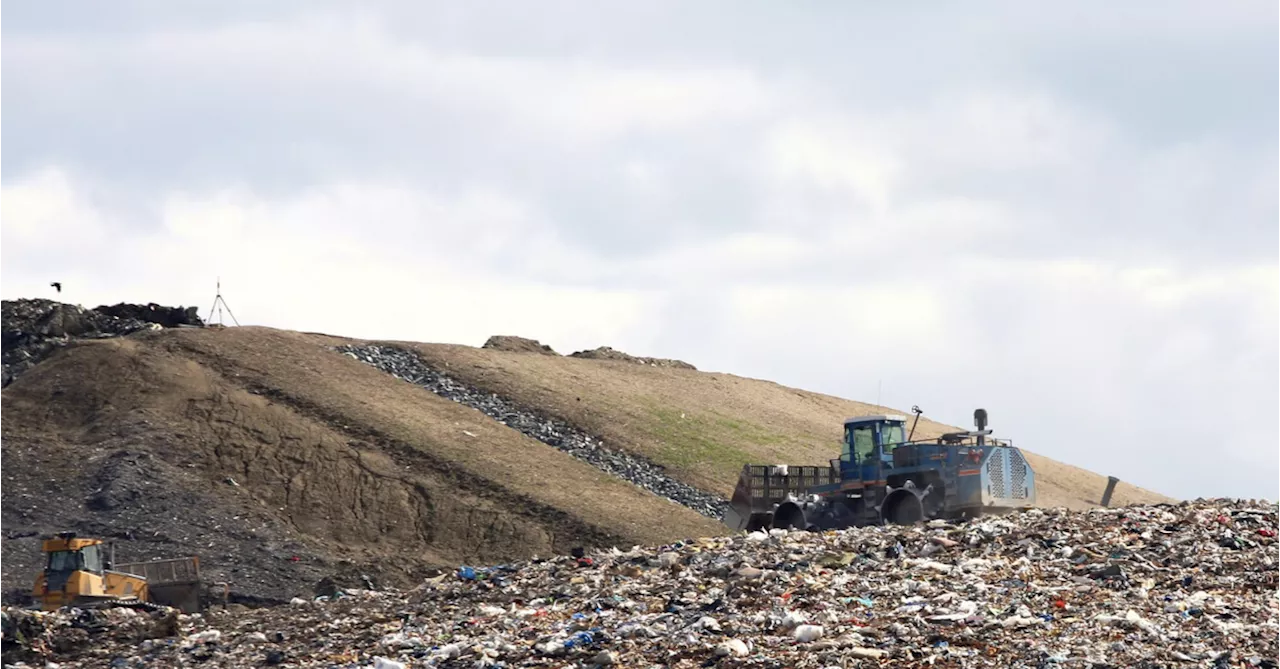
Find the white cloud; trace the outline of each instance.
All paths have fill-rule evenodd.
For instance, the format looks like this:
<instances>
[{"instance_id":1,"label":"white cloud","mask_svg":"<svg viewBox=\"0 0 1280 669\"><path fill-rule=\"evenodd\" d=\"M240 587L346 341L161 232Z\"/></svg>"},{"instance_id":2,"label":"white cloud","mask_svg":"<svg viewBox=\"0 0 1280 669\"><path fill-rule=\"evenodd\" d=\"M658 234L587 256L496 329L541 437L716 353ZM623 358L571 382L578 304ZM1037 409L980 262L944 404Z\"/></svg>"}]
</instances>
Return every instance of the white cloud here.
<instances>
[{"instance_id":1,"label":"white cloud","mask_svg":"<svg viewBox=\"0 0 1280 669\"><path fill-rule=\"evenodd\" d=\"M9 278L14 262L44 249L50 277L63 277L67 299L91 306L108 302L149 300L198 305L205 316L215 277L222 277L225 297L243 323L379 338L423 338L476 344L518 322L525 334L556 342L612 341L629 332L643 332L656 302L642 293L507 280L486 269L486 262L519 246L522 229L518 205L498 198L488 200L475 196L449 202L398 188L335 183L283 201L265 200L245 192L173 195L156 204L159 225L139 230L118 226L108 235L111 213L93 208L59 170L2 189L6 294L16 286ZM381 235L418 234L432 242L399 255L380 242ZM102 250L106 244L131 260L123 265ZM21 294L46 293L24 283ZM108 285L98 285L103 274L111 274ZM66 277L66 270L76 271L75 280Z\"/></svg>"},{"instance_id":2,"label":"white cloud","mask_svg":"<svg viewBox=\"0 0 1280 669\"><path fill-rule=\"evenodd\" d=\"M4 295L46 294L48 280L63 280L68 300L91 304L129 299L206 305L218 274L237 315L252 322L345 334L478 343L495 332L535 336L563 351L606 344L870 401L882 380L886 400L963 423L977 401L1033 450L1180 495L1245 489L1274 495L1277 310L1275 123L1255 92L1274 85L1274 68L1243 66L1275 37L1242 14L1172 4L1157 26L1114 8L1005 6L928 15L848 8L828 14L734 7L731 25L714 12L611 11L552 6L497 18L468 16L464 9L329 11L309 2L301 12L256 20L227 8L219 21L123 20L114 30L70 29L50 15L38 31L19 21L5 23ZM1225 431L1202 415L1218 416L1238 428L1219 450L1250 469L1190 476L1184 463Z\"/></svg>"},{"instance_id":3,"label":"white cloud","mask_svg":"<svg viewBox=\"0 0 1280 669\"><path fill-rule=\"evenodd\" d=\"M496 123L530 125L555 133L560 141L593 142L636 130L680 130L763 113L772 104L769 93L751 71L729 68L643 68L612 66L582 60L517 58L445 51L433 44L400 38L388 31L382 19L365 12L316 12L300 20L237 24L145 34L128 43L74 38L12 36L6 42L6 56L13 74L44 96L59 97L57 80L78 79L93 83L65 102L86 103L112 85L138 86L137 71L182 83L196 72L206 83L253 96L315 95L340 90L353 95L391 96L415 104L430 104L488 116ZM45 75L27 80L23 73L37 67Z\"/></svg>"},{"instance_id":4,"label":"white cloud","mask_svg":"<svg viewBox=\"0 0 1280 669\"><path fill-rule=\"evenodd\" d=\"M883 219L889 208L894 188L902 170L901 161L893 150L875 137L877 128L871 126L872 119L831 119L809 118L784 122L774 129L766 142L766 151L762 161L768 166L763 179L785 191L793 180L820 188L847 192L854 206L868 206L874 219ZM795 203L781 202L777 206L789 209ZM778 217L785 220L785 213L779 212Z\"/></svg>"},{"instance_id":5,"label":"white cloud","mask_svg":"<svg viewBox=\"0 0 1280 669\"><path fill-rule=\"evenodd\" d=\"M66 173L56 168L46 168L21 177L15 183L4 187L4 194L0 202L0 216L3 220L6 240L24 246L28 252L53 252L69 239L83 240L85 244L96 246L106 241L109 233L107 225L89 203L72 186Z\"/></svg>"}]
</instances>

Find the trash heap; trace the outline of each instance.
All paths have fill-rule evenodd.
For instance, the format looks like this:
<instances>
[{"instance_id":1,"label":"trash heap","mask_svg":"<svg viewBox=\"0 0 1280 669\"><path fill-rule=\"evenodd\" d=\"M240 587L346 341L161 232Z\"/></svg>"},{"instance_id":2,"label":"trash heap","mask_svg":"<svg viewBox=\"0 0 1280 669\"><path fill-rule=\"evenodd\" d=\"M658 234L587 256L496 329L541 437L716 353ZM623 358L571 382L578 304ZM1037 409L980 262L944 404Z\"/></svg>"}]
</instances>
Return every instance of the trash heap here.
<instances>
[{"instance_id":1,"label":"trash heap","mask_svg":"<svg viewBox=\"0 0 1280 669\"><path fill-rule=\"evenodd\" d=\"M607 346L602 346L595 349L580 351L569 354L569 357L588 359L622 361L647 366L696 370L694 365L680 360L638 356L634 356Z\"/></svg>"},{"instance_id":2,"label":"trash heap","mask_svg":"<svg viewBox=\"0 0 1280 669\"><path fill-rule=\"evenodd\" d=\"M6 607L3 614L3 632L4 666L9 667L16 657L24 657L29 660L40 657L77 655L91 645L130 645L147 640L171 638L180 633L180 613L176 608L158 607L153 611L130 608L119 608L95 610L72 610L68 612L50 613L36 612Z\"/></svg>"},{"instance_id":3,"label":"trash heap","mask_svg":"<svg viewBox=\"0 0 1280 669\"><path fill-rule=\"evenodd\" d=\"M85 667L232 666L362 667L799 667L1277 667L1277 506L1270 502L1202 500L1187 503L1074 512L1038 509L958 523L871 527L824 533L774 531L560 557L485 568L465 566L405 592L347 590L323 601L298 599L286 607L182 616L173 637L140 639L146 631L94 632L71 653L57 652L57 630L74 627L75 614L35 614L8 610L5 615L40 616L42 632L27 631L28 666L50 661Z\"/></svg>"},{"instance_id":4,"label":"trash heap","mask_svg":"<svg viewBox=\"0 0 1280 669\"><path fill-rule=\"evenodd\" d=\"M126 335L140 330L203 325L195 307L166 307L152 303L145 305L119 304L91 309L44 299L3 300L0 312L3 334L3 386L7 386L21 374L45 358L57 348L75 339L102 338Z\"/></svg>"}]
</instances>

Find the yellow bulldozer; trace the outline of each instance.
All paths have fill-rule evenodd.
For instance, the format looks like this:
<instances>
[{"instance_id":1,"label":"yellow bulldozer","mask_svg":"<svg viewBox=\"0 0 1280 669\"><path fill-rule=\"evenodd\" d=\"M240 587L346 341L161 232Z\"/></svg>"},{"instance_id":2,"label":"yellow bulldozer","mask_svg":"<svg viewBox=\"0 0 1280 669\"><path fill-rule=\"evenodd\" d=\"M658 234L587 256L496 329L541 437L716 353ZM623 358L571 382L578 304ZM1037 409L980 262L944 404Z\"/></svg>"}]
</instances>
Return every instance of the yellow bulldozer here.
<instances>
[{"instance_id":1,"label":"yellow bulldozer","mask_svg":"<svg viewBox=\"0 0 1280 669\"><path fill-rule=\"evenodd\" d=\"M118 564L114 561L114 544L106 544L100 539L78 537L72 532L65 532L44 540L42 545L47 565L36 578L33 593L43 610L55 610L62 607L95 608L109 606L138 606L161 605L175 607L189 614L201 609L199 561L198 556L164 560Z\"/></svg>"}]
</instances>

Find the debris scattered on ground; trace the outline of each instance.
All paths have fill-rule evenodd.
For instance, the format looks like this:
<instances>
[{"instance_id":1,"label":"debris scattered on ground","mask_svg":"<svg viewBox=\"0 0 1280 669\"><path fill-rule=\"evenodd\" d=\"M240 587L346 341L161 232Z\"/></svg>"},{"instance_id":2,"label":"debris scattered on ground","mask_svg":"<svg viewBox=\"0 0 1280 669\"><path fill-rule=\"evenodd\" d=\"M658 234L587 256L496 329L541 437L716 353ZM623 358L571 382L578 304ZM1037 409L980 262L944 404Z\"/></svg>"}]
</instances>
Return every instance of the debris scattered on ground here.
<instances>
[{"instance_id":1,"label":"debris scattered on ground","mask_svg":"<svg viewBox=\"0 0 1280 669\"><path fill-rule=\"evenodd\" d=\"M680 360L649 357L634 356L607 346L602 346L595 349L573 352L568 357L585 359L610 360L657 367L697 370L695 366ZM551 347L536 340L517 336L493 335L485 342L482 348L503 351L533 353L548 355L559 355Z\"/></svg>"},{"instance_id":2,"label":"debris scattered on ground","mask_svg":"<svg viewBox=\"0 0 1280 669\"><path fill-rule=\"evenodd\" d=\"M559 355L550 346L542 344L536 340L515 336L493 335L483 344L482 348L503 351L533 353L555 356Z\"/></svg>"},{"instance_id":3,"label":"debris scattered on ground","mask_svg":"<svg viewBox=\"0 0 1280 669\"><path fill-rule=\"evenodd\" d=\"M43 299L3 300L0 319L3 329L3 385L7 386L25 371L45 358L57 348L75 339L103 338L126 335L141 330L185 326L204 326L195 307L164 307L156 304L140 305L120 304L90 309Z\"/></svg>"},{"instance_id":4,"label":"debris scattered on ground","mask_svg":"<svg viewBox=\"0 0 1280 669\"><path fill-rule=\"evenodd\" d=\"M85 667L202 666L237 667L283 664L299 667L512 667L516 666L735 667L1277 667L1277 504L1239 500L1200 500L1186 503L1073 512L1041 509L956 523L867 527L824 533L773 531L484 567L467 567L426 580L410 591L346 590L286 607L180 617L170 637L148 639L156 627L145 614L117 613L85 625L77 612L44 614L5 609L5 662L72 662Z\"/></svg>"},{"instance_id":5,"label":"debris scattered on ground","mask_svg":"<svg viewBox=\"0 0 1280 669\"><path fill-rule=\"evenodd\" d=\"M575 456L602 470L709 517L720 520L728 506L727 500L679 481L667 475L660 466L623 451L607 448L600 439L589 435L560 420L544 418L505 399L470 387L433 369L414 353L402 348L378 345L352 346L335 347L341 352L436 394L473 408L528 436Z\"/></svg>"},{"instance_id":6,"label":"debris scattered on ground","mask_svg":"<svg viewBox=\"0 0 1280 669\"><path fill-rule=\"evenodd\" d=\"M167 307L153 303L143 305L135 304L119 303L114 305L96 307L95 312L127 321L132 320L148 323L153 323L168 328L187 326L203 326L204 322L198 315L198 307Z\"/></svg>"},{"instance_id":7,"label":"debris scattered on ground","mask_svg":"<svg viewBox=\"0 0 1280 669\"><path fill-rule=\"evenodd\" d=\"M649 366L681 369L696 370L696 367L689 363L680 360L659 358L634 356L607 346L603 346L595 349L571 353L569 357L588 359L611 360L627 362Z\"/></svg>"},{"instance_id":8,"label":"debris scattered on ground","mask_svg":"<svg viewBox=\"0 0 1280 669\"><path fill-rule=\"evenodd\" d=\"M41 539L53 531L74 530L78 535L114 540L121 563L200 555L202 576L219 602L225 590L212 584L226 581L225 596L230 601L256 604L285 601L296 592L307 593L314 582L337 571L339 567L308 545L298 533L246 496L217 495L210 487L221 484L204 480L196 473L152 455L152 436L122 436L120 441L133 444L119 449L103 448L81 463L75 475L39 480L28 475L43 466L41 444L19 439L7 439L4 448L4 602L24 602L46 557L41 551ZM124 435L145 435L144 429L132 418L119 424ZM359 579L345 581L358 586ZM298 554L300 561L288 560Z\"/></svg>"}]
</instances>

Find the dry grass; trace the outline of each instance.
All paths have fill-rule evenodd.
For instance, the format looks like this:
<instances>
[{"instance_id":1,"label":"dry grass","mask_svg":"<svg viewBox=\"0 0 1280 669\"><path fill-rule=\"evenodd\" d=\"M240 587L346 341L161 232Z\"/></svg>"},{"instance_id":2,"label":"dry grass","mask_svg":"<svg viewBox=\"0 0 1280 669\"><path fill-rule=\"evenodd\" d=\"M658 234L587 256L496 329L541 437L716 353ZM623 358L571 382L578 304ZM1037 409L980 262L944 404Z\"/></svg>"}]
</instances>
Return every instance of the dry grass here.
<instances>
[{"instance_id":1,"label":"dry grass","mask_svg":"<svg viewBox=\"0 0 1280 669\"><path fill-rule=\"evenodd\" d=\"M568 358L499 351L456 345L402 343L462 380L572 422L618 446L660 462L685 481L729 496L744 462L821 464L838 455L843 420L851 416L901 411L790 388L775 383L726 374L644 366L624 362ZM1037 475L1038 501L1041 505L1083 508L1098 505L1107 477L1024 450ZM1113 497L1113 505L1170 501L1168 497L1121 482ZM961 429L922 418L915 435L926 438Z\"/></svg>"},{"instance_id":2,"label":"dry grass","mask_svg":"<svg viewBox=\"0 0 1280 669\"><path fill-rule=\"evenodd\" d=\"M223 367L241 381L277 389L333 418L374 432L456 466L503 489L553 507L593 525L638 541L659 542L674 536L703 534L719 529L713 521L617 479L565 453L527 437L489 418L480 412L445 399L328 349L347 340L259 328L234 328L223 330L183 330L158 339L216 367Z\"/></svg>"},{"instance_id":3,"label":"dry grass","mask_svg":"<svg viewBox=\"0 0 1280 669\"><path fill-rule=\"evenodd\" d=\"M565 553L574 546L653 544L726 532L721 524L623 481L467 408L328 349L337 339L258 328L153 331L126 338L83 342L59 352L3 390L5 480L41 490L48 503L30 504L37 496L9 493L3 498L6 529L45 533L90 523L113 532L123 525L145 533L197 537L212 565L244 564L246 573L266 574L279 567L282 541L296 542L322 563L386 564L404 568L465 563L493 564L540 554ZM106 513L83 505L112 474L100 470L105 458L122 450L157 457L159 471L182 471L185 479L138 474L158 488L148 498L178 497L186 489L202 500L149 519L130 505ZM260 542L226 532L249 508L266 513L257 532L272 537L272 555L254 558ZM30 557L28 547L15 544L5 557ZM263 585L266 590L288 587L291 576ZM192 550L177 539L170 551Z\"/></svg>"}]
</instances>

